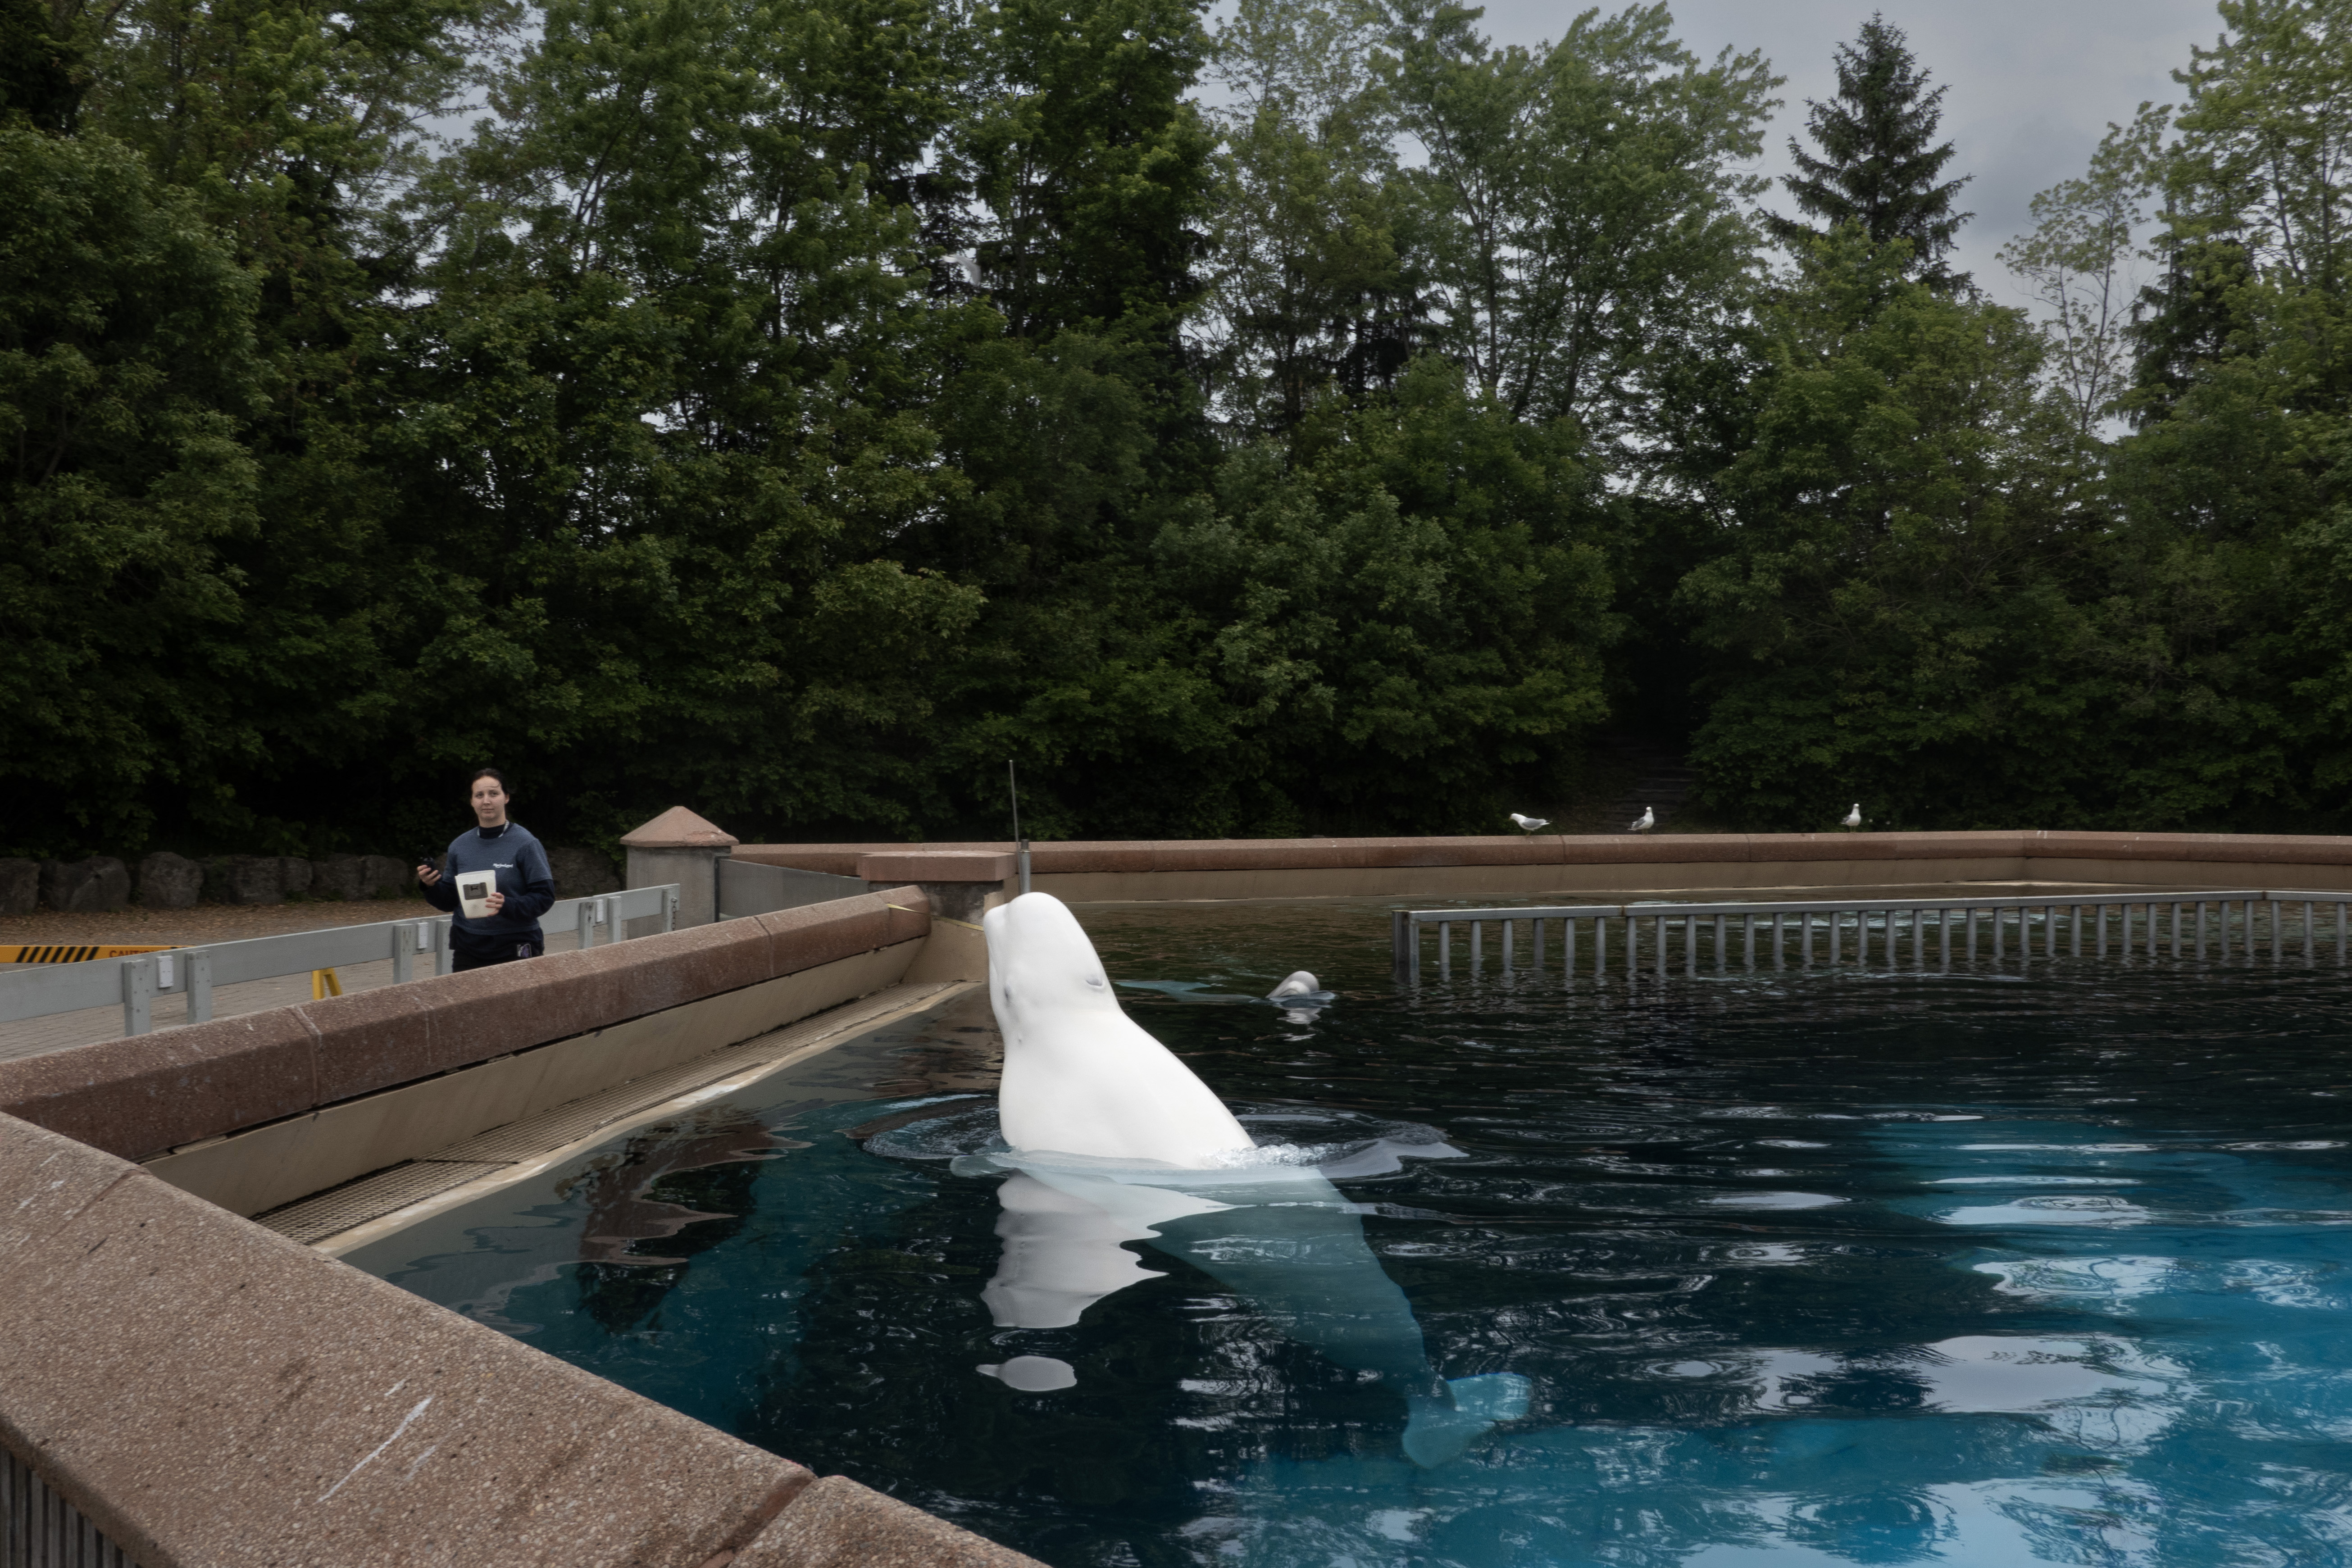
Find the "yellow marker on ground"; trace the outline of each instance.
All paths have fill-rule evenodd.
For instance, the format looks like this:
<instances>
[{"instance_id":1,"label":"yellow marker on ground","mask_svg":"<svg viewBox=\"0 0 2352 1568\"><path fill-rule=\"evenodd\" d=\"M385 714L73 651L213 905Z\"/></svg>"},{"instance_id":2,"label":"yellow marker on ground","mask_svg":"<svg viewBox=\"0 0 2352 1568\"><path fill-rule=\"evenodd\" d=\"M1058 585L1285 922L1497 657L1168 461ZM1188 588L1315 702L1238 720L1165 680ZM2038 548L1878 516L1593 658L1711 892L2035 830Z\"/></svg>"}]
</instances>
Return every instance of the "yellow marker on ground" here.
<instances>
[{"instance_id":1,"label":"yellow marker on ground","mask_svg":"<svg viewBox=\"0 0 2352 1568\"><path fill-rule=\"evenodd\" d=\"M67 963L89 962L174 950L179 944L27 944L11 946L0 944L0 963Z\"/></svg>"},{"instance_id":2,"label":"yellow marker on ground","mask_svg":"<svg viewBox=\"0 0 2352 1568\"><path fill-rule=\"evenodd\" d=\"M311 971L312 991L312 1000L320 1000L331 995L341 997L343 994L336 971L332 968Z\"/></svg>"}]
</instances>

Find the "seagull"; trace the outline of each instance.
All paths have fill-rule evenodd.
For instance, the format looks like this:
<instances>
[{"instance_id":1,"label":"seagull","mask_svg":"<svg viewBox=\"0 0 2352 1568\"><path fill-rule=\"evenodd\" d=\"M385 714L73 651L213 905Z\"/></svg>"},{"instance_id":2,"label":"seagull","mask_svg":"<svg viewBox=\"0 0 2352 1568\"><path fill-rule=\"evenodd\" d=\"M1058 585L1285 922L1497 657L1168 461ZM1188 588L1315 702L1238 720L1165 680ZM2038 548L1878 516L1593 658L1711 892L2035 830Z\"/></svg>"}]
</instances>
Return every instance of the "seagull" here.
<instances>
[{"instance_id":1,"label":"seagull","mask_svg":"<svg viewBox=\"0 0 2352 1568\"><path fill-rule=\"evenodd\" d=\"M1651 831L1655 826L1654 813L1651 807L1645 806L1643 815L1629 826L1627 832L1639 833Z\"/></svg>"},{"instance_id":2,"label":"seagull","mask_svg":"<svg viewBox=\"0 0 2352 1568\"><path fill-rule=\"evenodd\" d=\"M1842 821L1842 825L1849 830L1857 829L1863 825L1864 820L1858 802L1853 805L1848 814Z\"/></svg>"},{"instance_id":3,"label":"seagull","mask_svg":"<svg viewBox=\"0 0 2352 1568\"><path fill-rule=\"evenodd\" d=\"M1549 819L1528 816L1514 812L1509 814L1509 818L1525 833L1532 834L1549 826Z\"/></svg>"}]
</instances>

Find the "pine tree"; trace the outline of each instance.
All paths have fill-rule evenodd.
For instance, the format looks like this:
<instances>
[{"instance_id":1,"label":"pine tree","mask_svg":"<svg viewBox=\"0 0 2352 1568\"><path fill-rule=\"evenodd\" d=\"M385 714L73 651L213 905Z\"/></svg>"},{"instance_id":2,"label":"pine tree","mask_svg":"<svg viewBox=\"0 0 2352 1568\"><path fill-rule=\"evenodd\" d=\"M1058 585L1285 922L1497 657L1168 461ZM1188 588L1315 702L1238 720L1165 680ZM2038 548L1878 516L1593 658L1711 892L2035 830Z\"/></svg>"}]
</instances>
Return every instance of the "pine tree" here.
<instances>
[{"instance_id":1,"label":"pine tree","mask_svg":"<svg viewBox=\"0 0 2352 1568\"><path fill-rule=\"evenodd\" d=\"M1936 180L1955 151L1950 142L1932 147L1945 88L1927 90L1927 75L1917 68L1903 32L1874 14L1853 44L1838 46L1836 59L1838 91L1829 102L1808 100L1810 132L1825 156L1813 157L1792 137L1790 145L1799 174L1782 181L1802 211L1822 220L1823 230L1849 222L1861 226L1875 244L1904 237L1913 245L1910 276L1938 288L1956 288L1968 282L1944 265L1959 226L1973 215L1951 208L1966 178L1938 184ZM1767 220L1776 239L1792 244L1822 232L1794 219L1770 216Z\"/></svg>"}]
</instances>

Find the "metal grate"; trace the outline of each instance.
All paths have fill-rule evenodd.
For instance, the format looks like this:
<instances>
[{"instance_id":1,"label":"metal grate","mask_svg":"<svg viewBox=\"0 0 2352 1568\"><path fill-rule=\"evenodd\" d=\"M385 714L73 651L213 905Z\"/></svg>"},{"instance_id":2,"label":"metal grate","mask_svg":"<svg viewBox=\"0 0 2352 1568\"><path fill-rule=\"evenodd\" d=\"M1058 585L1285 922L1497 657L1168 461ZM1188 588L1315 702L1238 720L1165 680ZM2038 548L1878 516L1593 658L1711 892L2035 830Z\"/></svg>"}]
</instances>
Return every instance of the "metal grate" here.
<instances>
[{"instance_id":1,"label":"metal grate","mask_svg":"<svg viewBox=\"0 0 2352 1568\"><path fill-rule=\"evenodd\" d=\"M435 1158L394 1167L257 1216L257 1223L306 1244L335 1235L504 1168L504 1162L445 1160Z\"/></svg>"},{"instance_id":2,"label":"metal grate","mask_svg":"<svg viewBox=\"0 0 2352 1568\"><path fill-rule=\"evenodd\" d=\"M2352 890L2191 889L2137 892L2021 892L1962 899L1496 907L1392 911L1394 974L1410 984L1422 980L1424 931L1434 927L1437 974L1451 978L1456 926L1466 928L1468 972L1475 978L1486 972L1486 926L1496 926L1501 973L1539 974L1547 970L1547 936L1553 938L1551 967L1564 983L1606 979L1619 970L1629 982L1648 967L1663 979L1673 966L1696 976L1705 957L1714 973L1844 963L1950 968L1955 957L2032 960L2110 956L2229 957L2315 958L2328 945L2339 963L2352 957ZM1524 922L1528 938L1524 972L1515 955L1515 937Z\"/></svg>"},{"instance_id":3,"label":"metal grate","mask_svg":"<svg viewBox=\"0 0 2352 1568\"><path fill-rule=\"evenodd\" d=\"M0 1447L0 1568L140 1568L137 1563L12 1452Z\"/></svg>"},{"instance_id":4,"label":"metal grate","mask_svg":"<svg viewBox=\"0 0 2352 1568\"><path fill-rule=\"evenodd\" d=\"M931 1000L959 983L895 986L761 1037L704 1055L672 1068L647 1074L446 1146L417 1161L385 1170L257 1216L255 1221L305 1244L316 1243L592 1135L600 1129L703 1087Z\"/></svg>"}]
</instances>

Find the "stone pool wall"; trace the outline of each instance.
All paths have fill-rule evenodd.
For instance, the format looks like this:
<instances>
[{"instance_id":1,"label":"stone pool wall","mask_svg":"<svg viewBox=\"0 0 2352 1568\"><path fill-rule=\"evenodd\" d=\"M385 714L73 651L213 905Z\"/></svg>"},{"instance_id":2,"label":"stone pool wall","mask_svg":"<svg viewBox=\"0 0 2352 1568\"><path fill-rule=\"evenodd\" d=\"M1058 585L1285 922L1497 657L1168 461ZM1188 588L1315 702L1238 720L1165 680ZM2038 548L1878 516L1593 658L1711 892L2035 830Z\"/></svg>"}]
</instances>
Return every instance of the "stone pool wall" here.
<instances>
[{"instance_id":1,"label":"stone pool wall","mask_svg":"<svg viewBox=\"0 0 2352 1568\"><path fill-rule=\"evenodd\" d=\"M1955 833L1591 836L1033 843L1032 886L1072 902L1317 897L1485 899L1561 894L1905 886L1979 882L2110 883L2127 886L2352 888L2352 838L2296 836L2002 831ZM734 858L881 881L921 884L932 891L988 882L991 896L1013 889L1006 842L1003 843L737 845Z\"/></svg>"},{"instance_id":2,"label":"stone pool wall","mask_svg":"<svg viewBox=\"0 0 2352 1568\"><path fill-rule=\"evenodd\" d=\"M769 1028L832 989L895 984L915 962L932 921L916 889L898 889L0 1064L0 1442L33 1482L0 1486L0 1539L35 1568L80 1562L47 1549L91 1526L142 1568L235 1564L546 1564L552 1568L808 1568L897 1563L1011 1568L1029 1560L838 1477L825 1479L303 1247L163 1178L172 1159L508 1062L552 1061L570 1041L716 1003L698 1037ZM625 1076L645 1066L640 1050L603 1055L600 1071Z\"/></svg>"}]
</instances>

